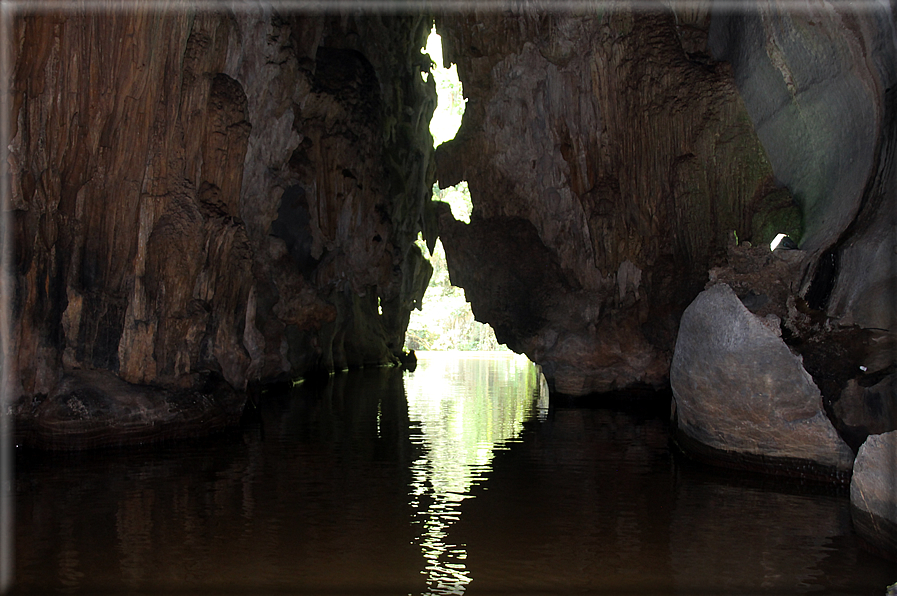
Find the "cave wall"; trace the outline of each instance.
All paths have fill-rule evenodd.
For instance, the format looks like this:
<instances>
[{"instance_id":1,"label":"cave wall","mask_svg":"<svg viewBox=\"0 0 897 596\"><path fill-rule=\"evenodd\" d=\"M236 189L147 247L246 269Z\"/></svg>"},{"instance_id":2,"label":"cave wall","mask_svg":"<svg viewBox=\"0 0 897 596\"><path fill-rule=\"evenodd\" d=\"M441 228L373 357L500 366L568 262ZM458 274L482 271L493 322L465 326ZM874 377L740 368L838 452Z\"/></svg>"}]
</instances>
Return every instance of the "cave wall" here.
<instances>
[{"instance_id":1,"label":"cave wall","mask_svg":"<svg viewBox=\"0 0 897 596\"><path fill-rule=\"evenodd\" d=\"M410 312L422 295L431 270L412 242L420 229L431 244L441 234L454 284L464 287L477 319L492 324L500 340L542 365L554 390L573 395L667 382L680 315L708 281L708 272L730 264L732 241L761 245L783 230L801 243L787 286L827 317L825 325L803 326L807 333L849 325L882 331L879 346L893 346L895 289L894 24L888 12L850 12L824 7L786 15L773 1L748 14L717 10L710 1L649 12L625 7L563 14L524 9L436 15L447 62L456 62L469 104L458 137L433 153L427 126L435 104L435 85L419 76L429 67L420 54L431 21L422 15L279 13L264 5L234 13L130 11L17 14L9 37L11 126L7 167L15 242L12 358L21 395L47 394L68 370L102 368L130 382L186 387L203 373L218 373L233 387L360 365L396 361ZM475 208L468 226L428 199L436 174L442 187L467 179Z\"/></svg>"},{"instance_id":2,"label":"cave wall","mask_svg":"<svg viewBox=\"0 0 897 596\"><path fill-rule=\"evenodd\" d=\"M708 269L724 260L728 235L734 230L740 240L769 241L764 219L774 212L796 229L800 227L800 215L788 191L777 184L767 154L754 129L728 64L715 61L706 53L707 17L693 16L694 25L668 11L648 12L623 9L592 14L506 14L446 15L437 19L447 61L456 62L469 102L457 139L437 149L437 172L441 187L467 179L474 207L469 227L443 214L440 228L453 281L463 287L477 317L495 326L498 339L543 365L555 391L577 395L639 384L662 385L666 379L679 316L703 286ZM508 223L528 221L536 247L520 247L498 265L488 263L506 254L492 249L486 237L512 234ZM535 253L547 253L556 265L542 280L524 273ZM533 306L516 312L494 298L510 291ZM492 291L509 280L520 289ZM493 269L508 271L504 278Z\"/></svg>"},{"instance_id":3,"label":"cave wall","mask_svg":"<svg viewBox=\"0 0 897 596\"><path fill-rule=\"evenodd\" d=\"M892 5L814 6L793 13L777 2L768 2L751 12L710 11L709 46L714 56L732 63L738 86L779 181L790 188L804 215L804 233L800 241L802 270L784 281L794 286L785 311L780 311L788 345L802 357L803 364L821 391L828 416L854 452L868 435L895 429L893 382L897 379L897 169L893 161L897 139L897 28Z\"/></svg>"},{"instance_id":4,"label":"cave wall","mask_svg":"<svg viewBox=\"0 0 897 596\"><path fill-rule=\"evenodd\" d=\"M885 6L859 11L853 8L815 7L791 14L770 3L751 13L737 14L722 12L713 15L709 35L713 56L732 63L737 84L759 135L768 151L778 180L791 189L804 214L805 229L800 248L823 256L831 271L822 270L814 263L801 282L805 295L814 279L819 279L810 298L840 325L895 331L894 304L897 299L897 280L894 260L897 253L897 181L893 159L897 134L894 84L897 80L897 32L893 12Z\"/></svg>"},{"instance_id":5,"label":"cave wall","mask_svg":"<svg viewBox=\"0 0 897 596\"><path fill-rule=\"evenodd\" d=\"M414 245L433 181L433 155L428 123L435 105L435 83L422 81L420 51L431 21L421 16L281 14L263 5L239 12L163 11L134 6L107 13L72 8L62 12L19 13L11 20L9 90L12 112L7 175L15 249L12 347L9 356L17 377L14 396L49 394L68 370L105 369L132 383L188 388L204 375L219 375L234 388L352 366L393 363L400 353L409 311L420 300L431 270Z\"/></svg>"},{"instance_id":6,"label":"cave wall","mask_svg":"<svg viewBox=\"0 0 897 596\"><path fill-rule=\"evenodd\" d=\"M734 267L732 245L765 245L780 231L799 243L790 277L739 289L756 295L775 284L789 289L775 310L809 320L795 310L796 298L823 323L784 322L798 335L818 335L816 344L843 342L843 328L858 326L862 332L839 350L815 349L820 373L847 354L855 372L861 360L879 370L893 363L895 272L894 71L897 60L893 17L888 9L862 10L822 6L796 12L774 1L744 11L733 11L730 5L707 2L647 10L626 8L549 14L524 8L503 13L446 14L436 18L447 62L456 62L469 104L457 139L437 149L437 173L441 187L468 180L474 207L470 225L457 222L443 209L439 221L453 282L463 287L477 317L495 326L498 339L542 364L554 390L577 395L635 385L665 383L680 316L717 268ZM549 273L532 275L533 262L552 262ZM875 350L858 347L856 337L877 343Z\"/></svg>"},{"instance_id":7,"label":"cave wall","mask_svg":"<svg viewBox=\"0 0 897 596\"><path fill-rule=\"evenodd\" d=\"M759 4L754 11L735 13L718 9L712 15L709 33L709 47L714 58L732 63L737 84L759 136L769 154L778 181L790 189L804 214L805 228L800 247L811 252L832 245L858 215L883 139L883 121L888 104L884 93L895 82L894 24L892 14L881 6L879 10L815 6L792 12L775 2Z\"/></svg>"}]
</instances>

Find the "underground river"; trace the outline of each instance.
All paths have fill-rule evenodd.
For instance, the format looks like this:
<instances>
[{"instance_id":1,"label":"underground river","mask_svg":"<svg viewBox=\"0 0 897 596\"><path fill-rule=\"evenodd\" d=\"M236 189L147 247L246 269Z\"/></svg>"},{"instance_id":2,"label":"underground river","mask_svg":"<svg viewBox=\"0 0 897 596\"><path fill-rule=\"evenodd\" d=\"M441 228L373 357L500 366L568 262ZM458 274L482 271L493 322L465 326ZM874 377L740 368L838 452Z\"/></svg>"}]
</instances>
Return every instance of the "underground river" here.
<instances>
[{"instance_id":1,"label":"underground river","mask_svg":"<svg viewBox=\"0 0 897 596\"><path fill-rule=\"evenodd\" d=\"M335 375L326 381L299 383L290 393L265 393L237 431L203 440L159 447L65 454L16 453L14 593L233 593L489 594L493 593L706 594L747 593L882 594L897 578L897 565L862 550L852 530L847 490L706 469L673 452L669 443L669 403L660 398L643 401L642 406L562 407L550 403L535 367L524 358L501 354L465 356L423 353L415 371L381 368Z\"/></svg>"}]
</instances>

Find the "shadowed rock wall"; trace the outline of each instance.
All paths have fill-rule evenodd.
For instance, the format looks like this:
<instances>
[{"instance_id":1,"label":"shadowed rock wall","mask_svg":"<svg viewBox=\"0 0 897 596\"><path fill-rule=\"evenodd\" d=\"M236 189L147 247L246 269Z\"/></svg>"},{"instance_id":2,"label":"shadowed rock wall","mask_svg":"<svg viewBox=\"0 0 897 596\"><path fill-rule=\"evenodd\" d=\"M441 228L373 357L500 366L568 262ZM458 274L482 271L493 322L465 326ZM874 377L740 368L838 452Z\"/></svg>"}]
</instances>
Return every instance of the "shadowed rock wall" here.
<instances>
[{"instance_id":1,"label":"shadowed rock wall","mask_svg":"<svg viewBox=\"0 0 897 596\"><path fill-rule=\"evenodd\" d=\"M740 12L708 2L651 11L616 8L558 15L525 10L437 18L447 61L456 62L469 102L458 138L436 150L440 186L468 180L474 207L468 227L443 211L439 221L453 282L463 286L478 318L495 326L499 339L541 364L556 391L577 394L666 381L680 313L704 286L711 268L735 266L727 254L727 236L762 247L781 231L800 243L792 278L768 280L788 289L793 317L783 317L793 349L816 335L812 373L817 380L848 352L855 376L863 359L868 369L882 370L893 364L895 287L895 195L893 88L897 58L893 17L883 6L845 9L822 6L793 13L771 1ZM874 351L851 344L844 329L855 327L879 333ZM800 324L795 303L820 320L819 324ZM546 275L531 275L532 262L554 263ZM529 242L508 238L526 227ZM826 342L844 349L818 350ZM787 295L775 307L785 312ZM761 294L745 285L742 293ZM515 249L496 250L495 242Z\"/></svg>"},{"instance_id":2,"label":"shadowed rock wall","mask_svg":"<svg viewBox=\"0 0 897 596\"><path fill-rule=\"evenodd\" d=\"M212 374L240 391L250 383L293 378L312 371L396 362L410 310L422 295L431 270L414 245L433 181L433 151L428 125L435 103L435 83L422 81L420 53L432 21L419 16L365 17L283 14L261 7L235 14L146 10L133 6L113 13L71 10L62 13L18 14L12 23L10 88L12 111L9 170L15 247L12 363L18 376L15 394L28 398L50 394L69 370L108 369L129 383L187 388Z\"/></svg>"},{"instance_id":3,"label":"shadowed rock wall","mask_svg":"<svg viewBox=\"0 0 897 596\"><path fill-rule=\"evenodd\" d=\"M742 240L768 241L757 215L778 210L799 215L787 190L776 188L772 169L739 94L729 65L711 60L705 49L706 32L678 24L672 12L620 11L574 15L525 13L446 16L436 21L444 37L445 59L456 62L469 102L457 139L437 149L437 167L440 186L468 180L474 207L469 230L445 215L439 220L453 281L464 287L476 315L496 327L498 339L542 364L555 390L576 395L640 384L662 385L666 380L680 313L703 286L709 267L724 261L727 236L733 229ZM501 251L461 246L470 238L508 232L509 220L529 221L535 246L514 251L510 261L492 266ZM492 269L504 270L511 279L526 279L525 295L547 293L554 297L519 316L494 302L492 289L507 282ZM536 253L549 254L556 265L545 281L517 274Z\"/></svg>"},{"instance_id":4,"label":"shadowed rock wall","mask_svg":"<svg viewBox=\"0 0 897 596\"><path fill-rule=\"evenodd\" d=\"M786 14L771 2L750 13L714 12L712 3L646 12L625 7L563 14L531 10L438 16L447 61L456 63L469 102L458 137L433 154L427 126L435 104L435 85L419 76L429 67L419 52L431 24L424 16L283 14L262 7L236 13L148 11L19 15L12 26L10 88L13 114L8 165L16 246L13 357L21 397L50 395L68 371L109 370L129 383L195 388L214 375L236 389L311 372L396 361L411 308L420 300L431 270L412 242L420 229L431 244L441 234L453 282L464 288L477 318L494 326L499 340L541 364L554 390L573 395L667 382L680 316L711 276L781 318L783 337L820 388L828 415L861 411L894 382L895 225L895 37L893 17L886 11L847 12L828 7ZM468 225L428 199L436 172L443 187L467 179L475 208ZM747 241L759 246L785 231L801 244L787 265L761 273ZM846 413L839 415L844 427L873 428ZM859 405L837 404L847 387Z\"/></svg>"},{"instance_id":5,"label":"shadowed rock wall","mask_svg":"<svg viewBox=\"0 0 897 596\"><path fill-rule=\"evenodd\" d=\"M791 189L804 214L805 230L800 244L803 266L801 273L783 281L794 287L782 316L787 340L821 391L828 415L854 451L868 435L894 429L894 384L897 374L897 169L893 161L897 142L897 32L892 5L870 4L855 7L809 6L798 12L787 12L777 2L761 3L754 12L713 14L709 40L714 56L731 62L738 86L778 178Z\"/></svg>"},{"instance_id":6,"label":"shadowed rock wall","mask_svg":"<svg viewBox=\"0 0 897 596\"><path fill-rule=\"evenodd\" d=\"M708 43L714 57L731 63L739 89L780 182L791 190L805 215L805 231L800 247L811 252L832 245L857 216L878 156L887 104L885 92L895 81L893 16L884 8L811 6L799 11L789 11L774 1L759 3L754 10L741 13L721 10L713 15Z\"/></svg>"}]
</instances>

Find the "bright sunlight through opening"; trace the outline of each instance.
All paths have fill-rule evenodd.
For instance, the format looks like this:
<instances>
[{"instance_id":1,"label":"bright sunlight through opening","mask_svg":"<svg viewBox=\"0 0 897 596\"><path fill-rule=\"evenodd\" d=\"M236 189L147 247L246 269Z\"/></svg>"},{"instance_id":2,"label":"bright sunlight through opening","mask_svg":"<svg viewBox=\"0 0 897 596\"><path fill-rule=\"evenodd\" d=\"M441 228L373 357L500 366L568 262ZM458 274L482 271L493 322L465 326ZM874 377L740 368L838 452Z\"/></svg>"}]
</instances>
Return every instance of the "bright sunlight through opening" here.
<instances>
[{"instance_id":1,"label":"bright sunlight through opening","mask_svg":"<svg viewBox=\"0 0 897 596\"><path fill-rule=\"evenodd\" d=\"M783 233L778 233L770 244L770 251L774 251L786 236L787 235Z\"/></svg>"},{"instance_id":2,"label":"bright sunlight through opening","mask_svg":"<svg viewBox=\"0 0 897 596\"><path fill-rule=\"evenodd\" d=\"M431 75L435 78L438 100L437 107L430 124L430 130L436 146L454 138L461 124L466 102L460 81L457 74L457 67L454 63L448 68L442 68L443 58L441 39L434 26L427 40L427 46L421 52L429 55L435 64L431 69Z\"/></svg>"},{"instance_id":3,"label":"bright sunlight through opening","mask_svg":"<svg viewBox=\"0 0 897 596\"><path fill-rule=\"evenodd\" d=\"M498 342L491 327L476 321L462 289L451 284L441 241L437 239L433 253L428 256L434 271L420 309L412 311L406 334L405 350L421 350L510 351ZM436 146L453 139L461 124L466 102L455 64L443 69L441 38L433 27L422 53L428 54L435 63L429 75L435 78L438 103L429 127ZM434 184L433 199L448 203L456 220L470 223L472 204L467 183L462 182L455 186L442 189ZM420 234L416 243L425 257L429 252Z\"/></svg>"}]
</instances>

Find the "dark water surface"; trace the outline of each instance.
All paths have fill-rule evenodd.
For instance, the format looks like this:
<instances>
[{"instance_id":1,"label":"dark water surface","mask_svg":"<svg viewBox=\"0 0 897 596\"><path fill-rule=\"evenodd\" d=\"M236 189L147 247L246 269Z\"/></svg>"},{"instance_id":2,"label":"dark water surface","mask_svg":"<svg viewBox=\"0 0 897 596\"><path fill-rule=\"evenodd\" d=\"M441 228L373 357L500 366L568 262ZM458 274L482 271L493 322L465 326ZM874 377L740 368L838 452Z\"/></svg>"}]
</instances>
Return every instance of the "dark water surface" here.
<instances>
[{"instance_id":1,"label":"dark water surface","mask_svg":"<svg viewBox=\"0 0 897 596\"><path fill-rule=\"evenodd\" d=\"M327 383L298 385L290 395L265 395L255 418L234 434L169 447L62 455L18 454L15 475L15 593L229 593L488 594L492 593L705 594L884 594L886 586L897 581L897 565L862 551L853 533L846 491L722 473L698 467L670 452L668 422L662 411L635 414L632 409L549 407L534 367L524 359L504 356L464 357L433 354L411 372L385 368L337 375Z\"/></svg>"}]
</instances>

